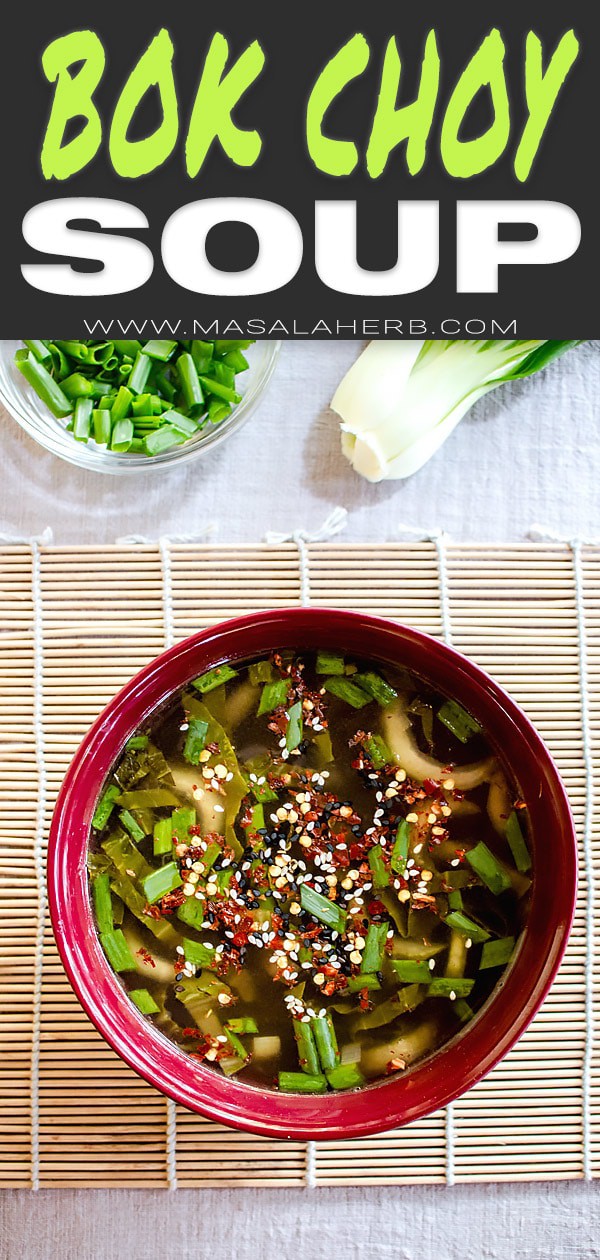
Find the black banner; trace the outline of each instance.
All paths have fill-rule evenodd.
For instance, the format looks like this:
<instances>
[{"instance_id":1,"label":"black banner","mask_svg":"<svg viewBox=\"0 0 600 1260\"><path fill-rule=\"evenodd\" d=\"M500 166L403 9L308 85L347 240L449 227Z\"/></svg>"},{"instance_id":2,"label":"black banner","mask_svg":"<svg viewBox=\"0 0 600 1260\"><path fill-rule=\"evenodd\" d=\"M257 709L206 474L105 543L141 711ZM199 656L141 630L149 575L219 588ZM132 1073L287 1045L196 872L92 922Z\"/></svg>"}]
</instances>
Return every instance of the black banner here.
<instances>
[{"instance_id":1,"label":"black banner","mask_svg":"<svg viewBox=\"0 0 600 1260\"><path fill-rule=\"evenodd\" d=\"M594 285L598 272L598 215L593 199L599 71L597 6L576 0L567 7L539 3L375 4L304 1L301 5L253 4L118 5L107 0L101 7L61 3L38 13L34 23L13 5L4 18L3 96L4 176L2 256L2 335L120 336L445 337L600 337Z\"/></svg>"}]
</instances>

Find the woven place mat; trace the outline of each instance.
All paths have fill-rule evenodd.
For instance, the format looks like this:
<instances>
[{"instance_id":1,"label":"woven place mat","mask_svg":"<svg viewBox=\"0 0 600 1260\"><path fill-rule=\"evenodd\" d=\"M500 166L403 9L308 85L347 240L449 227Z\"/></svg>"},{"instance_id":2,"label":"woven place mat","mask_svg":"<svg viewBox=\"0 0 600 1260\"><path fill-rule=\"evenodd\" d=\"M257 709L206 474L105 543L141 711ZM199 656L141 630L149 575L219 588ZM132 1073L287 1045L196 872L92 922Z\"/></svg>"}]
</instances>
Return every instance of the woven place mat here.
<instances>
[{"instance_id":1,"label":"woven place mat","mask_svg":"<svg viewBox=\"0 0 600 1260\"><path fill-rule=\"evenodd\" d=\"M0 548L2 603L0 637L0 1120L0 1184L5 1187L172 1187L358 1185L582 1178L600 1176L600 1039L597 1034L600 951L593 895L598 876L600 834L592 813L594 778L600 767L600 548L530 543L511 547L451 546L438 542L365 546L295 543L233 548L183 544L66 548L33 543ZM75 748L98 712L121 685L170 642L232 615L307 601L363 611L397 619L437 636L443 634L508 688L547 740L566 782L580 839L581 877L576 919L565 961L545 1005L517 1047L491 1075L451 1108L387 1135L344 1143L285 1144L227 1130L169 1103L136 1075L107 1047L80 1008L62 971L46 912L44 885L45 845L55 796Z\"/></svg>"}]
</instances>

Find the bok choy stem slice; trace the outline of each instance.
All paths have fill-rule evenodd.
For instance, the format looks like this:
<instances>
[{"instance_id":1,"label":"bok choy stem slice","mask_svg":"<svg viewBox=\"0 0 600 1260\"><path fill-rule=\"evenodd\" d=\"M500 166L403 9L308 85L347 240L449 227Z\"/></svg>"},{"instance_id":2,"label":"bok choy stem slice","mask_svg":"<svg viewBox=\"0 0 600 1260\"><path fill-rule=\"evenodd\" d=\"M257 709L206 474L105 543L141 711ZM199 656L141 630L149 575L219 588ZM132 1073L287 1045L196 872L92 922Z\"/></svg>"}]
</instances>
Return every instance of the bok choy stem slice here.
<instances>
[{"instance_id":1,"label":"bok choy stem slice","mask_svg":"<svg viewBox=\"0 0 600 1260\"><path fill-rule=\"evenodd\" d=\"M461 340L372 342L352 366L335 393L331 405L341 418L342 450L357 471L370 481L408 477L418 470L435 453L473 404L481 397L501 384L533 374L575 345L578 341L498 340Z\"/></svg>"}]
</instances>

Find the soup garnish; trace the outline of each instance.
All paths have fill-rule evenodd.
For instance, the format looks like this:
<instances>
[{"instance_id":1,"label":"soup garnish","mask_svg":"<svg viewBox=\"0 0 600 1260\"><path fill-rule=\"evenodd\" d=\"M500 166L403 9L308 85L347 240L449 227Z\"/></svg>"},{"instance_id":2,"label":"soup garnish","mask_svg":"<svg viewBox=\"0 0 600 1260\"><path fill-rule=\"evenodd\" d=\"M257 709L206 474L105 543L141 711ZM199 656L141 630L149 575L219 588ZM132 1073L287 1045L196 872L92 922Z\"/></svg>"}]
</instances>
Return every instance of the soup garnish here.
<instances>
[{"instance_id":1,"label":"soup garnish","mask_svg":"<svg viewBox=\"0 0 600 1260\"><path fill-rule=\"evenodd\" d=\"M512 956L526 917L531 871L526 811L495 750L472 714L409 671L330 652L278 653L249 662L219 665L193 681L128 742L102 792L93 816L89 866L96 923L102 948L138 1010L178 1046L206 1064L261 1086L305 1094L350 1089L407 1068L451 1039L489 997Z\"/></svg>"}]
</instances>

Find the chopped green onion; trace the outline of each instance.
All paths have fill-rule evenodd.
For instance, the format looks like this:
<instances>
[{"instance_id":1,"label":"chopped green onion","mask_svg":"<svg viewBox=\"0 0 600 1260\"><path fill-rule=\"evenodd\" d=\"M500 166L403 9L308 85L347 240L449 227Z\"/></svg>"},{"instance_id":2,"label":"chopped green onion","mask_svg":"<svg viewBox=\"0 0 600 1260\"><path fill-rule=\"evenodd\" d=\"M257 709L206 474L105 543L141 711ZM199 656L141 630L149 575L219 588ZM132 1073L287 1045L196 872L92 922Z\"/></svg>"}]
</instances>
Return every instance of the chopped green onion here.
<instances>
[{"instance_id":1,"label":"chopped green onion","mask_svg":"<svg viewBox=\"0 0 600 1260\"><path fill-rule=\"evenodd\" d=\"M129 990L129 996L141 1013L147 1015L160 1013L160 1008L152 996L147 989Z\"/></svg>"},{"instance_id":2,"label":"chopped green onion","mask_svg":"<svg viewBox=\"0 0 600 1260\"><path fill-rule=\"evenodd\" d=\"M381 736L377 735L368 735L363 742L363 747L371 761L375 769L380 769L392 762L392 755L387 745Z\"/></svg>"},{"instance_id":3,"label":"chopped green onion","mask_svg":"<svg viewBox=\"0 0 600 1260\"><path fill-rule=\"evenodd\" d=\"M144 344L143 350L144 354L151 358L164 362L170 359L177 348L178 342L174 340L150 340Z\"/></svg>"},{"instance_id":4,"label":"chopped green onion","mask_svg":"<svg viewBox=\"0 0 600 1260\"><path fill-rule=\"evenodd\" d=\"M92 819L92 827L97 830L102 830L106 825L116 803L120 795L120 788L116 785L112 785L105 790L96 806Z\"/></svg>"},{"instance_id":5,"label":"chopped green onion","mask_svg":"<svg viewBox=\"0 0 600 1260\"><path fill-rule=\"evenodd\" d=\"M394 872L402 877L405 874L409 848L410 826L406 819L402 819L398 826L396 836L391 855L391 867Z\"/></svg>"},{"instance_id":6,"label":"chopped green onion","mask_svg":"<svg viewBox=\"0 0 600 1260\"><path fill-rule=\"evenodd\" d=\"M57 419L71 414L72 406L69 398L59 384L53 378L41 362L40 362L30 353L26 358L16 360L16 366L34 390L40 399Z\"/></svg>"},{"instance_id":7,"label":"chopped green onion","mask_svg":"<svg viewBox=\"0 0 600 1260\"><path fill-rule=\"evenodd\" d=\"M209 969L215 965L216 960L214 947L203 944L187 938L183 938L182 944L186 961L194 965Z\"/></svg>"},{"instance_id":8,"label":"chopped green onion","mask_svg":"<svg viewBox=\"0 0 600 1260\"><path fill-rule=\"evenodd\" d=\"M265 783L261 784L257 782L251 782L250 787L253 795L258 803L263 804L278 801L278 795L265 780Z\"/></svg>"},{"instance_id":9,"label":"chopped green onion","mask_svg":"<svg viewBox=\"0 0 600 1260\"><path fill-rule=\"evenodd\" d=\"M235 388L236 372L247 370L247 361L234 342L221 356L215 352L215 342L183 341L156 338L146 342L121 340L109 342L25 340L15 355L14 363L52 414L59 419L72 415L66 427L77 441L87 442L92 434L97 444L122 453L141 453L152 458L193 438L202 427L201 416L212 423L222 422L231 412L232 404L242 400ZM120 429L115 440L112 429L127 418L134 421L134 433ZM100 400L93 412L76 404ZM108 403L109 417L100 415Z\"/></svg>"},{"instance_id":10,"label":"chopped green onion","mask_svg":"<svg viewBox=\"0 0 600 1260\"><path fill-rule=\"evenodd\" d=\"M398 697L397 691L383 678L375 672L369 672L362 674L356 674L355 679L356 683L371 697L376 700L381 707L386 707Z\"/></svg>"},{"instance_id":11,"label":"chopped green onion","mask_svg":"<svg viewBox=\"0 0 600 1260\"><path fill-rule=\"evenodd\" d=\"M474 1013L472 1008L464 999L458 998L453 1005L454 1014L455 1013L463 1024L473 1019Z\"/></svg>"},{"instance_id":12,"label":"chopped green onion","mask_svg":"<svg viewBox=\"0 0 600 1260\"><path fill-rule=\"evenodd\" d=\"M204 749L209 728L209 723L202 719L190 717L188 724L188 729L183 751L183 755L186 761L193 765L198 765L200 761L200 754Z\"/></svg>"},{"instance_id":13,"label":"chopped green onion","mask_svg":"<svg viewBox=\"0 0 600 1260\"><path fill-rule=\"evenodd\" d=\"M303 735L302 708L302 701L297 701L288 711L288 723L285 734L286 748L290 752L296 749L302 741Z\"/></svg>"},{"instance_id":14,"label":"chopped green onion","mask_svg":"<svg viewBox=\"0 0 600 1260\"><path fill-rule=\"evenodd\" d=\"M479 843L466 853L466 860L482 881L494 895L498 895L507 890L511 887L511 881L509 876L490 850L483 842Z\"/></svg>"},{"instance_id":15,"label":"chopped green onion","mask_svg":"<svg viewBox=\"0 0 600 1260\"><path fill-rule=\"evenodd\" d=\"M225 402L238 404L241 400L241 395L234 390L220 383L211 377L204 375L200 375L199 380L201 388Z\"/></svg>"},{"instance_id":16,"label":"chopped green onion","mask_svg":"<svg viewBox=\"0 0 600 1260\"><path fill-rule=\"evenodd\" d=\"M350 992L359 992L363 989L372 990L381 990L381 985L376 975L372 973L361 973L348 977L348 988Z\"/></svg>"},{"instance_id":17,"label":"chopped green onion","mask_svg":"<svg viewBox=\"0 0 600 1260\"><path fill-rule=\"evenodd\" d=\"M113 426L118 422L128 417L129 413L132 408L133 399L133 395L129 388L124 386L120 386L110 410L111 421Z\"/></svg>"},{"instance_id":18,"label":"chopped green onion","mask_svg":"<svg viewBox=\"0 0 600 1260\"><path fill-rule=\"evenodd\" d=\"M365 1084L365 1078L356 1063L350 1063L348 1064L342 1064L326 1072L326 1077L330 1086L336 1090L351 1089L357 1088Z\"/></svg>"},{"instance_id":19,"label":"chopped green onion","mask_svg":"<svg viewBox=\"0 0 600 1260\"><path fill-rule=\"evenodd\" d=\"M91 432L93 405L92 400L88 398L77 398L73 415L73 435L76 441L88 442Z\"/></svg>"},{"instance_id":20,"label":"chopped green onion","mask_svg":"<svg viewBox=\"0 0 600 1260\"><path fill-rule=\"evenodd\" d=\"M310 1075L317 1075L320 1070L320 1062L315 1039L310 1023L305 1023L298 1019L293 1019L293 1026L294 1037L296 1042L299 1062L303 1073Z\"/></svg>"},{"instance_id":21,"label":"chopped green onion","mask_svg":"<svg viewBox=\"0 0 600 1260\"><path fill-rule=\"evenodd\" d=\"M52 356L47 346L40 340L29 340L23 339L24 344L29 350L37 361L46 365L52 363Z\"/></svg>"},{"instance_id":22,"label":"chopped green onion","mask_svg":"<svg viewBox=\"0 0 600 1260\"><path fill-rule=\"evenodd\" d=\"M171 818L159 819L154 823L153 834L153 848L154 856L163 856L172 852L172 843L173 835Z\"/></svg>"},{"instance_id":23,"label":"chopped green onion","mask_svg":"<svg viewBox=\"0 0 600 1260\"><path fill-rule=\"evenodd\" d=\"M371 697L347 678L334 676L328 678L324 685L328 692L341 699L353 707L358 709L363 707L370 702Z\"/></svg>"},{"instance_id":24,"label":"chopped green onion","mask_svg":"<svg viewBox=\"0 0 600 1260\"><path fill-rule=\"evenodd\" d=\"M281 1071L278 1075L278 1081L279 1089L283 1092L289 1092L319 1094L327 1093L327 1081L325 1076L321 1074L308 1075L302 1072L288 1072Z\"/></svg>"},{"instance_id":25,"label":"chopped green onion","mask_svg":"<svg viewBox=\"0 0 600 1260\"><path fill-rule=\"evenodd\" d=\"M113 427L111 437L111 443L110 450L117 452L124 453L130 448L134 435L133 422L129 419L124 419L116 422Z\"/></svg>"},{"instance_id":26,"label":"chopped green onion","mask_svg":"<svg viewBox=\"0 0 600 1260\"><path fill-rule=\"evenodd\" d=\"M511 958L515 947L515 938L511 936L495 940L490 940L483 945L480 963L480 970L484 970L506 965Z\"/></svg>"},{"instance_id":27,"label":"chopped green onion","mask_svg":"<svg viewBox=\"0 0 600 1260\"><path fill-rule=\"evenodd\" d=\"M92 417L94 440L99 445L108 445L111 439L112 427L110 410L104 408L93 410Z\"/></svg>"},{"instance_id":28,"label":"chopped green onion","mask_svg":"<svg viewBox=\"0 0 600 1260\"><path fill-rule=\"evenodd\" d=\"M192 682L192 686L202 694L206 694L237 676L237 671L227 664L223 664L209 671Z\"/></svg>"},{"instance_id":29,"label":"chopped green onion","mask_svg":"<svg viewBox=\"0 0 600 1260\"><path fill-rule=\"evenodd\" d=\"M344 931L347 915L345 911L334 902L325 897L304 882L300 889L300 898L302 909L335 931L340 933ZM366 970L377 970L378 968L366 968Z\"/></svg>"},{"instance_id":30,"label":"chopped green onion","mask_svg":"<svg viewBox=\"0 0 600 1260\"><path fill-rule=\"evenodd\" d=\"M258 1027L255 1021L251 1016L234 1018L228 1021L225 1026L225 1030L239 1036L253 1034L258 1034Z\"/></svg>"},{"instance_id":31,"label":"chopped green onion","mask_svg":"<svg viewBox=\"0 0 600 1260\"><path fill-rule=\"evenodd\" d=\"M264 683L269 683L275 681L276 675L273 666L269 660L263 660L251 664L248 668L249 681L254 686L258 686Z\"/></svg>"},{"instance_id":32,"label":"chopped green onion","mask_svg":"<svg viewBox=\"0 0 600 1260\"><path fill-rule=\"evenodd\" d=\"M322 650L317 653L316 664L316 673L326 675L344 675L345 669L344 656L335 653Z\"/></svg>"},{"instance_id":33,"label":"chopped green onion","mask_svg":"<svg viewBox=\"0 0 600 1260\"><path fill-rule=\"evenodd\" d=\"M190 408L204 408L204 397L195 363L191 354L187 352L179 356L176 366L182 391L186 404Z\"/></svg>"},{"instance_id":34,"label":"chopped green onion","mask_svg":"<svg viewBox=\"0 0 600 1260\"><path fill-rule=\"evenodd\" d=\"M429 983L431 976L431 972L427 961L392 959L389 960L397 979L402 983L413 984Z\"/></svg>"},{"instance_id":35,"label":"chopped green onion","mask_svg":"<svg viewBox=\"0 0 600 1260\"><path fill-rule=\"evenodd\" d=\"M521 827L517 813L514 809L508 817L506 828L506 838L510 848L517 870L522 873L528 872L531 868L531 860L527 845Z\"/></svg>"},{"instance_id":36,"label":"chopped green onion","mask_svg":"<svg viewBox=\"0 0 600 1260\"><path fill-rule=\"evenodd\" d=\"M138 843L144 839L145 835L144 831L129 810L124 810L119 815L119 820L134 841Z\"/></svg>"},{"instance_id":37,"label":"chopped green onion","mask_svg":"<svg viewBox=\"0 0 600 1260\"><path fill-rule=\"evenodd\" d=\"M148 434L144 439L143 445L145 453L149 456L154 456L160 454L173 447L183 444L185 439L182 433L169 424L164 426Z\"/></svg>"},{"instance_id":38,"label":"chopped green onion","mask_svg":"<svg viewBox=\"0 0 600 1260\"><path fill-rule=\"evenodd\" d=\"M488 940L490 936L489 932L460 911L453 911L445 917L445 923L464 936L471 939L475 943L481 943Z\"/></svg>"},{"instance_id":39,"label":"chopped green onion","mask_svg":"<svg viewBox=\"0 0 600 1260\"><path fill-rule=\"evenodd\" d=\"M114 971L119 972L136 969L136 964L123 933L121 929L117 928L100 934L100 941L105 954Z\"/></svg>"},{"instance_id":40,"label":"chopped green onion","mask_svg":"<svg viewBox=\"0 0 600 1260\"><path fill-rule=\"evenodd\" d=\"M454 700L447 700L438 711L437 717L459 741L466 744L473 736L481 733L481 726L471 715Z\"/></svg>"},{"instance_id":41,"label":"chopped green onion","mask_svg":"<svg viewBox=\"0 0 600 1260\"><path fill-rule=\"evenodd\" d=\"M136 356L131 372L128 377L128 385L130 390L134 393L139 394L143 392L149 377L152 366L152 360L141 350Z\"/></svg>"},{"instance_id":42,"label":"chopped green onion","mask_svg":"<svg viewBox=\"0 0 600 1260\"><path fill-rule=\"evenodd\" d=\"M373 885L375 889L381 889L389 886L391 879L390 872L385 864L381 846L376 843L369 852L368 856L368 860L373 879Z\"/></svg>"},{"instance_id":43,"label":"chopped green onion","mask_svg":"<svg viewBox=\"0 0 600 1260\"><path fill-rule=\"evenodd\" d=\"M205 904L194 897L188 897L177 909L177 917L189 927L200 931L204 922L206 913Z\"/></svg>"},{"instance_id":44,"label":"chopped green onion","mask_svg":"<svg viewBox=\"0 0 600 1260\"><path fill-rule=\"evenodd\" d=\"M112 901L110 887L110 877L108 872L100 872L92 881L92 892L97 925L100 934L111 932L114 927Z\"/></svg>"},{"instance_id":45,"label":"chopped green onion","mask_svg":"<svg viewBox=\"0 0 600 1260\"><path fill-rule=\"evenodd\" d=\"M195 825L196 821L196 813L194 808L190 807L179 807L173 813L171 819L172 832L178 842L187 842L189 839L189 832L191 827Z\"/></svg>"},{"instance_id":46,"label":"chopped green onion","mask_svg":"<svg viewBox=\"0 0 600 1260\"><path fill-rule=\"evenodd\" d=\"M171 862L153 872L142 881L142 889L150 906L182 884L182 880L176 862Z\"/></svg>"},{"instance_id":47,"label":"chopped green onion","mask_svg":"<svg viewBox=\"0 0 600 1260\"><path fill-rule=\"evenodd\" d=\"M127 750L136 751L143 751L147 749L149 744L149 737L146 735L138 735L129 739L126 746Z\"/></svg>"},{"instance_id":48,"label":"chopped green onion","mask_svg":"<svg viewBox=\"0 0 600 1260\"><path fill-rule=\"evenodd\" d=\"M331 1016L328 1012L323 1016L317 1016L311 1019L310 1027L313 1034L322 1070L327 1072L332 1070L340 1063L340 1055L334 1027Z\"/></svg>"},{"instance_id":49,"label":"chopped green onion","mask_svg":"<svg viewBox=\"0 0 600 1260\"><path fill-rule=\"evenodd\" d=\"M251 832L257 832L265 827L265 821L264 808L263 804L259 802L252 807L252 814L250 824L248 830Z\"/></svg>"},{"instance_id":50,"label":"chopped green onion","mask_svg":"<svg viewBox=\"0 0 600 1260\"><path fill-rule=\"evenodd\" d=\"M430 982L428 991L430 996L434 996L450 998L453 993L458 998L463 998L469 995L475 983L473 979L454 977L437 977Z\"/></svg>"},{"instance_id":51,"label":"chopped green onion","mask_svg":"<svg viewBox=\"0 0 600 1260\"><path fill-rule=\"evenodd\" d=\"M285 704L287 695L292 682L288 679L278 679L277 681L271 682L267 682L262 688L259 705L257 712L258 716L269 713L281 705Z\"/></svg>"},{"instance_id":52,"label":"chopped green onion","mask_svg":"<svg viewBox=\"0 0 600 1260\"><path fill-rule=\"evenodd\" d=\"M361 968L367 973L379 972L383 963L387 935L389 926L387 922L370 924L367 932L365 948L362 954Z\"/></svg>"},{"instance_id":53,"label":"chopped green onion","mask_svg":"<svg viewBox=\"0 0 600 1260\"><path fill-rule=\"evenodd\" d=\"M179 432L189 437L193 436L198 431L200 426L197 421L175 410L170 410L161 415L159 423L168 425Z\"/></svg>"}]
</instances>

